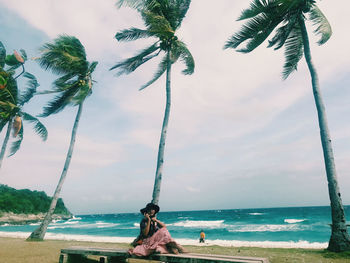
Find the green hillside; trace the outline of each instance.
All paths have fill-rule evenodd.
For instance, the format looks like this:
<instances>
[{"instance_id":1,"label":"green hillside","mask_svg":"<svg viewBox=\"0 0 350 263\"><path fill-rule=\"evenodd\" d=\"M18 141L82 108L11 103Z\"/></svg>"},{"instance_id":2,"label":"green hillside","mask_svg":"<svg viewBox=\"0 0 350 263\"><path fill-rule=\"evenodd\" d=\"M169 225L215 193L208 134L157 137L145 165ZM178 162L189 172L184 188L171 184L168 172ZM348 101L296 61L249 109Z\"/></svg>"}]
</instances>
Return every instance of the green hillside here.
<instances>
[{"instance_id":1,"label":"green hillside","mask_svg":"<svg viewBox=\"0 0 350 263\"><path fill-rule=\"evenodd\" d=\"M46 195L46 193L42 191L32 191L28 189L23 189L19 190L9 187L6 185L0 184L0 212L12 212L18 214L22 213L25 214L32 214L45 213L48 211L50 204L52 198ZM55 211L55 214L66 215L72 215L65 206L61 197L58 201Z\"/></svg>"}]
</instances>

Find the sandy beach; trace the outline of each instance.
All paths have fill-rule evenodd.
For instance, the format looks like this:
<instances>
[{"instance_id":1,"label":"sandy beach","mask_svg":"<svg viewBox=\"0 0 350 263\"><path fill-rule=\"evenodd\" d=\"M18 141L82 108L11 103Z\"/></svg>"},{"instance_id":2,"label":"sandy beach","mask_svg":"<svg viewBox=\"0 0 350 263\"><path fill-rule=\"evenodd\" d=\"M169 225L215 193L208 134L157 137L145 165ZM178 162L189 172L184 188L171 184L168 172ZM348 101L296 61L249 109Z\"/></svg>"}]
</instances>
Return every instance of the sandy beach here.
<instances>
[{"instance_id":1,"label":"sandy beach","mask_svg":"<svg viewBox=\"0 0 350 263\"><path fill-rule=\"evenodd\" d=\"M113 243L91 242L52 240L48 240L41 242L28 242L21 238L0 237L0 261L5 263L16 263L20 262L31 263L57 263L61 249L71 246L88 246L97 247L120 248L129 248L129 245L125 243ZM205 254L211 254L234 255L258 257L264 257L269 259L271 263L292 262L297 263L301 262L314 263L341 263L350 262L350 252L337 254L328 252L324 250L312 249L293 249L241 247L242 248L232 247L208 246L185 246L188 251ZM148 262L144 260L130 260L130 262Z\"/></svg>"}]
</instances>

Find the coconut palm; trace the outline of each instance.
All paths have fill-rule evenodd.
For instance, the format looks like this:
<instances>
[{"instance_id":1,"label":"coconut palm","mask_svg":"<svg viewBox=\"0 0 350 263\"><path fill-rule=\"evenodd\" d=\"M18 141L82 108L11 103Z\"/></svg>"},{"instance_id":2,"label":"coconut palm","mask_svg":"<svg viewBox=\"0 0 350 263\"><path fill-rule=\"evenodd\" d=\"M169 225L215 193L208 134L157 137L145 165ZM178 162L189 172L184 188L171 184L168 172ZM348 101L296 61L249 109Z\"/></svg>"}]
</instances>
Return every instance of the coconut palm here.
<instances>
[{"instance_id":1,"label":"coconut palm","mask_svg":"<svg viewBox=\"0 0 350 263\"><path fill-rule=\"evenodd\" d=\"M126 5L135 9L140 13L145 25L146 29L133 28L135 27L118 32L115 37L119 41L131 41L143 38L155 38L155 42L141 51L136 55L120 62L111 68L111 70L115 69L119 70L118 74L128 74L134 71L140 66L149 60L163 53L164 55L153 78L140 88L141 90L151 85L166 72L166 104L159 146L154 187L152 197L152 203L158 204L163 170L165 142L166 138L171 104L171 71L172 65L180 59L187 67L181 72L186 75L191 75L194 71L194 61L192 56L185 44L175 34L177 29L179 29L190 5L190 0L119 0L119 6Z\"/></svg>"},{"instance_id":2,"label":"coconut palm","mask_svg":"<svg viewBox=\"0 0 350 263\"><path fill-rule=\"evenodd\" d=\"M21 50L21 55L15 51L14 54L6 56L6 51L2 43L0 41L0 132L7 123L7 129L0 154L0 169L2 164L2 163L10 137L11 129L13 132L13 136L15 139L12 143L9 156L14 155L20 147L23 139L23 126L22 119L33 124L34 124L34 131L45 141L47 138L47 131L44 125L35 117L26 112L23 111L23 105L31 99L36 91L36 89L39 85L36 79L32 74L25 72L24 63L26 60L26 54L24 50ZM27 87L22 93L18 92L17 83L16 79L23 74L23 76L28 79ZM15 71L18 67L22 67L22 72L14 78ZM7 66L5 71L5 65Z\"/></svg>"},{"instance_id":3,"label":"coconut palm","mask_svg":"<svg viewBox=\"0 0 350 263\"><path fill-rule=\"evenodd\" d=\"M41 225L34 231L30 235L27 240L43 240L48 226L51 221L59 196L62 187L67 174L73 151L77 130L83 107L83 103L88 96L92 94L92 87L93 85L92 74L97 65L97 62L89 63L86 59L85 49L79 40L73 36L61 35L52 42L44 44L41 50L42 54L38 60L41 67L46 70L50 70L60 76L54 81L52 90L42 93L54 93L57 95L45 106L41 116L46 117L60 112L67 106L78 106L78 108L72 131L70 143L63 170L50 205L50 207Z\"/></svg>"},{"instance_id":4,"label":"coconut palm","mask_svg":"<svg viewBox=\"0 0 350 263\"><path fill-rule=\"evenodd\" d=\"M321 45L327 42L332 33L331 27L325 16L317 6L315 0L253 0L249 8L243 11L238 20L248 20L237 33L234 34L226 43L224 48L238 48L244 41L246 45L236 51L246 53L251 52L257 47L274 31L274 35L269 42L268 47L272 47L276 50L284 46L285 48L285 62L282 76L285 80L293 71L297 69L297 64L304 55L311 76L313 92L317 110L323 151L327 177L332 214L332 232L327 250L336 251L344 251L350 249L350 239L347 231L344 210L338 185L333 153L324 104L321 96L319 82L316 70L312 62L308 34L305 24L306 21L310 21L316 28L314 32L321 37L317 43Z\"/></svg>"}]
</instances>

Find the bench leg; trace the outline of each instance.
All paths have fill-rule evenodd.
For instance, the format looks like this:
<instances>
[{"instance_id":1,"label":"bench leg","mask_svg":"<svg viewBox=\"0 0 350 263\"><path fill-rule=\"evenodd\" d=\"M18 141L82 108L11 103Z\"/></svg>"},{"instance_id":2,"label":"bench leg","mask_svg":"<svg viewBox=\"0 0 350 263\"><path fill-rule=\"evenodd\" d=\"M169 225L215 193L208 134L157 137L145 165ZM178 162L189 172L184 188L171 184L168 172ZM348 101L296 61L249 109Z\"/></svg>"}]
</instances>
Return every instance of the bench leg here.
<instances>
[{"instance_id":1,"label":"bench leg","mask_svg":"<svg viewBox=\"0 0 350 263\"><path fill-rule=\"evenodd\" d=\"M59 263L64 263L65 255L64 254L60 254L59 261Z\"/></svg>"},{"instance_id":2,"label":"bench leg","mask_svg":"<svg viewBox=\"0 0 350 263\"><path fill-rule=\"evenodd\" d=\"M107 257L100 257L99 262L100 263L107 263Z\"/></svg>"}]
</instances>

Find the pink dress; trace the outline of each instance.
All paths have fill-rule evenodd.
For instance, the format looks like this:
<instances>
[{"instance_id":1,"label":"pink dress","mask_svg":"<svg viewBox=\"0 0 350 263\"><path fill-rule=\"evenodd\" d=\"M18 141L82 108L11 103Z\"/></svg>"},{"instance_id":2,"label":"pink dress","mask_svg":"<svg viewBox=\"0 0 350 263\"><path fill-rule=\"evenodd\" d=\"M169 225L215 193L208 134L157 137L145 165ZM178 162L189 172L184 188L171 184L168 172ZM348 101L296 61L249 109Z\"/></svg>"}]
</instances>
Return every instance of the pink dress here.
<instances>
[{"instance_id":1,"label":"pink dress","mask_svg":"<svg viewBox=\"0 0 350 263\"><path fill-rule=\"evenodd\" d=\"M129 250L130 255L143 256L147 256L155 252L158 253L169 253L169 252L166 247L166 244L172 242L176 242L171 238L170 234L166 228L167 227L162 227L164 228L161 228L150 237L145 239L143 239L143 243L142 244L137 246L133 249Z\"/></svg>"}]
</instances>

